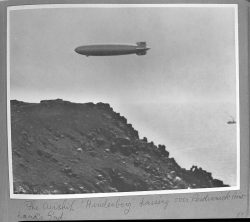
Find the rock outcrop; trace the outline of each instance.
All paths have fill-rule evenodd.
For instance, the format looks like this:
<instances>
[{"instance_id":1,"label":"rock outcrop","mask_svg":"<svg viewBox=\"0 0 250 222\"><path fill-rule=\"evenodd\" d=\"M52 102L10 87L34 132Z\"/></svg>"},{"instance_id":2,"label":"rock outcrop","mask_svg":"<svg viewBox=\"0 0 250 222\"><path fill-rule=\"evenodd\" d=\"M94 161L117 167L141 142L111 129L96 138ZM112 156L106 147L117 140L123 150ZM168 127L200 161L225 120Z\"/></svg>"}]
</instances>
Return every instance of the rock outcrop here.
<instances>
[{"instance_id":1,"label":"rock outcrop","mask_svg":"<svg viewBox=\"0 0 250 222\"><path fill-rule=\"evenodd\" d=\"M12 141L14 186L14 193L41 194L51 194L121 192L138 191L203 188L228 186L221 181L212 177L211 173L195 166L188 170L180 167L170 155L165 145L156 145L145 137L140 140L139 133L128 122L126 118L113 111L109 104L101 103L90 103L80 104L57 99L55 100L44 100L39 103L26 103L15 100L11 100L11 119Z\"/></svg>"}]
</instances>

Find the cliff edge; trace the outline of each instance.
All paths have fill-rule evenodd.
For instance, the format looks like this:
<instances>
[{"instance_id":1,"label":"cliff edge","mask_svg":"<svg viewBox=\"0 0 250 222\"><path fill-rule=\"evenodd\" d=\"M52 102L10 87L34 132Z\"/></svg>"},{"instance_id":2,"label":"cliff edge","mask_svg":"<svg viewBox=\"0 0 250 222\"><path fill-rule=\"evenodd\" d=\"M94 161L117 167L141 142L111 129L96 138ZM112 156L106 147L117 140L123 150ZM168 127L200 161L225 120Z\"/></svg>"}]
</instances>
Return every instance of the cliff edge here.
<instances>
[{"instance_id":1,"label":"cliff edge","mask_svg":"<svg viewBox=\"0 0 250 222\"><path fill-rule=\"evenodd\" d=\"M211 173L195 166L190 169L181 168L176 162L174 158L170 158L169 153L164 145L156 145L152 142L148 142L146 138L139 138L138 132L128 123L126 118L115 112L109 104L101 103L73 103L59 99L54 100L44 100L39 103L28 103L15 100L11 100L11 120L13 173L14 193L37 194L99 193L180 189L188 189L218 187L227 186L220 180L213 178Z\"/></svg>"}]
</instances>

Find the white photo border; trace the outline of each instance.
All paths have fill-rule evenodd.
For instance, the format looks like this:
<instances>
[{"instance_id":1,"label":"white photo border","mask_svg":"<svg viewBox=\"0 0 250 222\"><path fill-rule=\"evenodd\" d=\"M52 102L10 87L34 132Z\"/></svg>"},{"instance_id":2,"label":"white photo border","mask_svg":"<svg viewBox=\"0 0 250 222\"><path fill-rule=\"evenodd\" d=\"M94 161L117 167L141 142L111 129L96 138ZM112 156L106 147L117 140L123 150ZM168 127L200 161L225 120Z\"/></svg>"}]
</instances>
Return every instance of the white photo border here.
<instances>
[{"instance_id":1,"label":"white photo border","mask_svg":"<svg viewBox=\"0 0 250 222\"><path fill-rule=\"evenodd\" d=\"M62 199L83 198L106 197L129 196L146 195L169 194L177 194L205 192L214 192L223 191L240 190L240 118L239 95L239 44L238 21L238 4L203 4L198 4L41 4L33 5L11 6L7 6L7 124L8 146L9 179L10 199ZM198 8L209 7L209 8L214 7L221 8L230 7L235 9L234 17L235 23L234 29L235 33L235 54L236 82L236 111L237 133L237 186L214 188L187 189L171 190L142 191L123 192L107 193L97 193L75 194L51 194L47 195L41 194L15 194L13 187L13 178L12 157L11 134L11 127L10 104L10 38L10 12L18 10L44 9L59 8L133 8L136 7L149 7L153 8L166 7L170 8L183 7L187 8L188 7Z\"/></svg>"}]
</instances>

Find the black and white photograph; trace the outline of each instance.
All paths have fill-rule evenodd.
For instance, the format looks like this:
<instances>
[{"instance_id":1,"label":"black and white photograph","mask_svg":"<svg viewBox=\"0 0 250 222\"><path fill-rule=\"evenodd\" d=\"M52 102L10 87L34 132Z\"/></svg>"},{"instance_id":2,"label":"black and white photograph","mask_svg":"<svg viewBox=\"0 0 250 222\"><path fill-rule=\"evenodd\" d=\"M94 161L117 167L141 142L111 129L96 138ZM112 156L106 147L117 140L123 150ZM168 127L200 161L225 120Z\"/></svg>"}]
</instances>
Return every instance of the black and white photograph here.
<instances>
[{"instance_id":1,"label":"black and white photograph","mask_svg":"<svg viewBox=\"0 0 250 222\"><path fill-rule=\"evenodd\" d=\"M121 196L127 195L180 193L235 190L239 189L239 154L240 150L239 131L239 90L238 23L237 5L230 4L58 4L13 6L8 7L7 33L8 123L8 147L10 191L11 198L57 198Z\"/></svg>"}]
</instances>

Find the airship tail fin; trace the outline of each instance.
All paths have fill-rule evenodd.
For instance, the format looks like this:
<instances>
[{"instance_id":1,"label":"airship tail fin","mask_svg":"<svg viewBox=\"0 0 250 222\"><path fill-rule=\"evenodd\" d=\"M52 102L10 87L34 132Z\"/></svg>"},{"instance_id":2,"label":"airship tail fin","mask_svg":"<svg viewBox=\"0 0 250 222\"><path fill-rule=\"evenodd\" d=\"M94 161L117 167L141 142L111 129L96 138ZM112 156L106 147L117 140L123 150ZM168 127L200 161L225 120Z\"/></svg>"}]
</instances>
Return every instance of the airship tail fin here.
<instances>
[{"instance_id":1,"label":"airship tail fin","mask_svg":"<svg viewBox=\"0 0 250 222\"><path fill-rule=\"evenodd\" d=\"M138 42L136 43L138 47L146 48L146 42Z\"/></svg>"}]
</instances>

